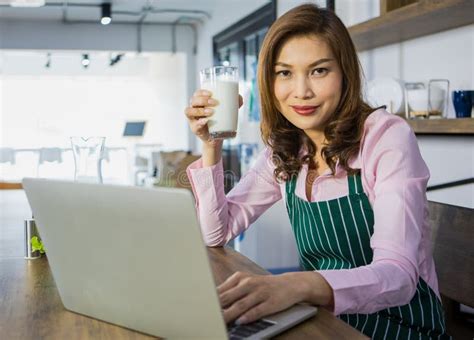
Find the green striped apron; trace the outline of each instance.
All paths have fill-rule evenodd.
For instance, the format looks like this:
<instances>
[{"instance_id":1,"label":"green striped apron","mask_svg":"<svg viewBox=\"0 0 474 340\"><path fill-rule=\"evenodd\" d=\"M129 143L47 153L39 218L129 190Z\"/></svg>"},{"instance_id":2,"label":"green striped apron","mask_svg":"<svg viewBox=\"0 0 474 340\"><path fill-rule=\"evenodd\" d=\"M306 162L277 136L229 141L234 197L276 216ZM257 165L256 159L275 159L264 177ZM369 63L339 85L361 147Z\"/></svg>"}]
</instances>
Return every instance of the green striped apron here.
<instances>
[{"instance_id":1,"label":"green striped apron","mask_svg":"<svg viewBox=\"0 0 474 340\"><path fill-rule=\"evenodd\" d=\"M286 204L296 241L301 263L305 270L323 270L346 269L354 268L371 264L373 252L370 246L370 239L373 233L374 219L373 211L367 196L363 191L360 174L348 176L349 195L328 201L308 202L295 195L296 177L286 183ZM433 338L450 339L445 331L444 314L440 300L423 279L420 277L415 294L409 304L385 309L372 314L350 314L338 315L341 319L371 338L376 339L428 339Z\"/></svg>"}]
</instances>

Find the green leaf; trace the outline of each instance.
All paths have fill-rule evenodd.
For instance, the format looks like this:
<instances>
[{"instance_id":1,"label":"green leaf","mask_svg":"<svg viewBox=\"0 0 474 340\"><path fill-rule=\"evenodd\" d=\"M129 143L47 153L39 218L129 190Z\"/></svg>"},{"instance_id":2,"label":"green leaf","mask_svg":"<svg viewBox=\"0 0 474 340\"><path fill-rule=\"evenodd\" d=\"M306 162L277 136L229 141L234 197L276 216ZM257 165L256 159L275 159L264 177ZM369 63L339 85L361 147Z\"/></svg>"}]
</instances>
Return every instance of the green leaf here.
<instances>
[{"instance_id":1,"label":"green leaf","mask_svg":"<svg viewBox=\"0 0 474 340\"><path fill-rule=\"evenodd\" d=\"M36 236L33 236L31 239L32 252L37 251L38 251L42 254L46 253L45 252L45 250L43 244L40 239Z\"/></svg>"}]
</instances>

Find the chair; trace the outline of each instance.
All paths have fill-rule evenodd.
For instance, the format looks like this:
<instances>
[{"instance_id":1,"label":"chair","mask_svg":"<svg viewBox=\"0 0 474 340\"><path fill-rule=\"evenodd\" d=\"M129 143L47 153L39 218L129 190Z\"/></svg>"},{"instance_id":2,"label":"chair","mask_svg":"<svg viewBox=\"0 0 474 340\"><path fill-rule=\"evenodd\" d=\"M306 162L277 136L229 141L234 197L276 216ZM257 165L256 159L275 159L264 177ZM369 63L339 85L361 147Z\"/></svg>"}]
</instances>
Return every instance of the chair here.
<instances>
[{"instance_id":1,"label":"chair","mask_svg":"<svg viewBox=\"0 0 474 340\"><path fill-rule=\"evenodd\" d=\"M155 183L156 186L175 187L191 189L191 185L187 176L186 171L187 166L201 157L197 155L193 155L187 151L172 151L170 152L160 152L159 157L154 161L158 164L154 164L157 169L157 179Z\"/></svg>"},{"instance_id":2,"label":"chair","mask_svg":"<svg viewBox=\"0 0 474 340\"><path fill-rule=\"evenodd\" d=\"M9 163L12 165L16 164L15 163L15 150L12 148L5 148L1 147L0 150L0 163Z\"/></svg>"},{"instance_id":3,"label":"chair","mask_svg":"<svg viewBox=\"0 0 474 340\"><path fill-rule=\"evenodd\" d=\"M446 312L447 329L449 334L455 338L474 338L474 325L472 321L474 316L461 313L459 306L462 304L474 308L474 209L460 207L429 201L429 218L432 229L433 255L439 282L439 290L442 297Z\"/></svg>"},{"instance_id":4,"label":"chair","mask_svg":"<svg viewBox=\"0 0 474 340\"><path fill-rule=\"evenodd\" d=\"M50 147L46 148L41 148L38 150L39 154L38 162L37 167L37 177L45 177L45 175L40 173L41 166L45 164L46 163L53 163L62 164L63 162L63 149L56 147ZM55 177L58 175L56 174L55 174L51 177Z\"/></svg>"}]
</instances>

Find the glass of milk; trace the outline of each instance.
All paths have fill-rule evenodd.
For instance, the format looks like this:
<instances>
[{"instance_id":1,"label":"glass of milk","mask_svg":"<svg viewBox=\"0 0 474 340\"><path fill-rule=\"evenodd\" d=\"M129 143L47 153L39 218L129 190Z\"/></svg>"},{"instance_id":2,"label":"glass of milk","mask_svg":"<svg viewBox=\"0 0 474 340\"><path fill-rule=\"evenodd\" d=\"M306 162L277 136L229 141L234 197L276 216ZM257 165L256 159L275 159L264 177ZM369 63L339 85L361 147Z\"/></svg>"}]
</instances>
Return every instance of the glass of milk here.
<instances>
[{"instance_id":1,"label":"glass of milk","mask_svg":"<svg viewBox=\"0 0 474 340\"><path fill-rule=\"evenodd\" d=\"M239 102L238 101L238 68L230 66L217 66L204 69L200 71L201 88L212 92L212 98L219 102L214 108L214 114L209 117L208 124L210 139L221 139L232 138L236 136L237 130Z\"/></svg>"}]
</instances>

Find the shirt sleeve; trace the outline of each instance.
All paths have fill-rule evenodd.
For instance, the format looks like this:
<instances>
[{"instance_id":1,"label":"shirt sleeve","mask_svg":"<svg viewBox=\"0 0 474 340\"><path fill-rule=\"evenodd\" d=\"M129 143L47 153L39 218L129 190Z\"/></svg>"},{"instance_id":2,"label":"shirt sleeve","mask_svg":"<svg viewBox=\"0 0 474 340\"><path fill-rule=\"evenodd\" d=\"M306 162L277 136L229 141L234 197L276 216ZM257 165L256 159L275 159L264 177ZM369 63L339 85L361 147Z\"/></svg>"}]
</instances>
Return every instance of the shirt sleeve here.
<instances>
[{"instance_id":1,"label":"shirt sleeve","mask_svg":"<svg viewBox=\"0 0 474 340\"><path fill-rule=\"evenodd\" d=\"M230 192L226 196L224 190L224 172L222 162L210 167L203 167L201 159L197 160L186 169L196 201L196 208L204 240L208 246L222 246L245 230L264 212L272 205L282 197L279 185L273 177L273 165L271 161L271 151L267 148L260 153L255 164Z\"/></svg>"},{"instance_id":2,"label":"shirt sleeve","mask_svg":"<svg viewBox=\"0 0 474 340\"><path fill-rule=\"evenodd\" d=\"M394 116L371 128L366 134L361 151L362 163L362 174L369 186L373 186L374 233L371 238L371 246L373 250L373 261L368 265L348 270L326 270L320 272L334 290L334 314L371 313L390 307L404 305L410 302L416 291L419 273L419 258L427 211L426 187L429 177L429 171L420 154L415 136L407 123Z\"/></svg>"}]
</instances>

